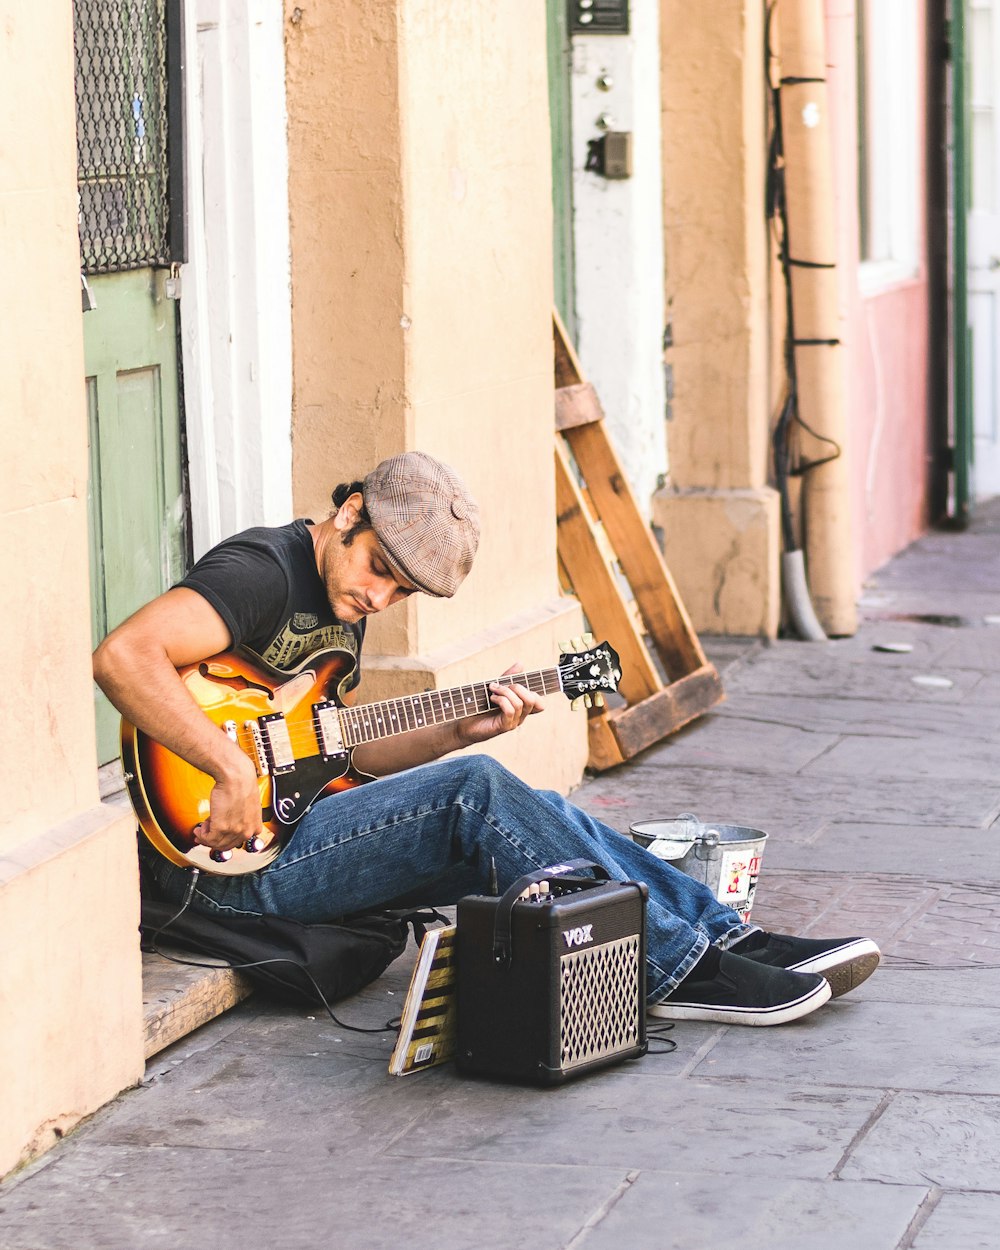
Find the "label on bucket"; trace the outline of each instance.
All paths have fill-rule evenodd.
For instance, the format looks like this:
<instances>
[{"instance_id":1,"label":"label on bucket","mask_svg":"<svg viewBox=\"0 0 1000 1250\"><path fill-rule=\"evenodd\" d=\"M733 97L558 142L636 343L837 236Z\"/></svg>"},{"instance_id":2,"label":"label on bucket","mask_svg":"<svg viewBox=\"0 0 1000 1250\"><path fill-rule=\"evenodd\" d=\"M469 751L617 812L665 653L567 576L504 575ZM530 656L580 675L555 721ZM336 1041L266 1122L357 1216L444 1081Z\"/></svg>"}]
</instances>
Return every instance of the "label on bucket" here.
<instances>
[{"instance_id":1,"label":"label on bucket","mask_svg":"<svg viewBox=\"0 0 1000 1250\"><path fill-rule=\"evenodd\" d=\"M728 905L739 911L744 921L749 918L760 870L761 858L760 854L751 854L745 849L734 849L724 851L721 858L721 873L717 895L719 901Z\"/></svg>"}]
</instances>

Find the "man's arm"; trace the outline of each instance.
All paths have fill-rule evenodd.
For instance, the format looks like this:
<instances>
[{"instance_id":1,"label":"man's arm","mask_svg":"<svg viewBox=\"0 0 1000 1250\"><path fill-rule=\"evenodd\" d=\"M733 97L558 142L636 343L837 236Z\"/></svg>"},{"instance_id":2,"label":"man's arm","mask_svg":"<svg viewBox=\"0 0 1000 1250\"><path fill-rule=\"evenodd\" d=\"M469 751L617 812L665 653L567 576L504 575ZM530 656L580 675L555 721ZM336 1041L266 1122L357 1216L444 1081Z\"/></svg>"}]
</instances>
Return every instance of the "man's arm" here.
<instances>
[{"instance_id":1,"label":"man's arm","mask_svg":"<svg viewBox=\"0 0 1000 1250\"><path fill-rule=\"evenodd\" d=\"M375 776L384 776L432 761L454 750L483 742L519 727L527 717L543 710L542 697L523 686L491 683L490 690L495 710L446 724L413 731L360 746L354 750L353 761L359 769ZM523 667L515 663L503 675L523 672Z\"/></svg>"},{"instance_id":2,"label":"man's arm","mask_svg":"<svg viewBox=\"0 0 1000 1250\"><path fill-rule=\"evenodd\" d=\"M230 631L216 610L198 592L182 587L171 589L126 620L98 646L93 659L94 678L115 707L143 732L216 780L210 797L210 819L195 832L198 842L220 849L231 849L261 831L261 809L255 770L251 761L199 708L181 682L176 669L224 651L231 643Z\"/></svg>"}]
</instances>

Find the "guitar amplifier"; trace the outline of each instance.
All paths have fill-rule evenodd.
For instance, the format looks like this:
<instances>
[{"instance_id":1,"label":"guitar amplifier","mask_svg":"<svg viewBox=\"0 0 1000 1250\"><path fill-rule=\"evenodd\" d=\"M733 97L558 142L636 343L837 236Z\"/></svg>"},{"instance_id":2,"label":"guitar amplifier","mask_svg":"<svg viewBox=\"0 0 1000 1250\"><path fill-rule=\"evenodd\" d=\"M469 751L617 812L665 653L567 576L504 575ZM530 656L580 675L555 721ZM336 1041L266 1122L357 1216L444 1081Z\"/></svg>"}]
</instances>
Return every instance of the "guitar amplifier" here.
<instances>
[{"instance_id":1,"label":"guitar amplifier","mask_svg":"<svg viewBox=\"0 0 1000 1250\"><path fill-rule=\"evenodd\" d=\"M601 866L574 860L521 878L501 897L467 895L457 905L457 1066L462 1072L551 1085L646 1052L645 1009L645 913L647 886L636 882L620 882L579 875L583 867L607 876Z\"/></svg>"}]
</instances>

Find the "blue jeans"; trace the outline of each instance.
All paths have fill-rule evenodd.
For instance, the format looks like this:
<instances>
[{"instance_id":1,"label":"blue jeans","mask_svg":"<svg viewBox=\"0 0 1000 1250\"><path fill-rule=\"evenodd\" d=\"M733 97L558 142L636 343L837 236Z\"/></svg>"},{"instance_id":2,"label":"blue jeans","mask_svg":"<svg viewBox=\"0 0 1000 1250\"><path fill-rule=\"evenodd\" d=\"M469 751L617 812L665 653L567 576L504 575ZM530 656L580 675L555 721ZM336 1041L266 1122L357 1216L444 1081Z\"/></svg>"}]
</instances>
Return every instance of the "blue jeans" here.
<instances>
[{"instance_id":1,"label":"blue jeans","mask_svg":"<svg viewBox=\"0 0 1000 1250\"><path fill-rule=\"evenodd\" d=\"M556 793L532 789L487 756L469 755L441 761L366 784L319 802L301 822L280 857L259 872L229 878L202 874L191 905L222 918L230 912L273 913L308 922L332 921L348 915L403 904L450 905L466 894L487 892L492 860L501 892L521 875L567 859L584 858L602 864L614 879L644 881L649 889L647 916L647 1003L661 1000L691 968L710 943L725 948L754 930L705 886L653 856L625 836L589 816ZM144 865L169 898L180 900L190 876L151 850L144 854Z\"/></svg>"}]
</instances>

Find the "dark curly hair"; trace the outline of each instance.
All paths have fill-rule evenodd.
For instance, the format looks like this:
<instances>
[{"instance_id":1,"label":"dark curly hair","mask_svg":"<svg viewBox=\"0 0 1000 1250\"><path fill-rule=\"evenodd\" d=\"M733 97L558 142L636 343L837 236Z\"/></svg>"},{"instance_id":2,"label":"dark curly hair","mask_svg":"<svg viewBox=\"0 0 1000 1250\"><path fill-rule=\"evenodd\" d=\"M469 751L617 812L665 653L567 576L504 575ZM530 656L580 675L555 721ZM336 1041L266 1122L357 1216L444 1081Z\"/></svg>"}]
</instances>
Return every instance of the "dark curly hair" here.
<instances>
[{"instance_id":1,"label":"dark curly hair","mask_svg":"<svg viewBox=\"0 0 1000 1250\"><path fill-rule=\"evenodd\" d=\"M333 489L331 497L335 513L349 497L354 494L363 494L363 483L359 481L348 483L340 483ZM363 502L359 515L358 521L342 535L341 541L344 546L350 546L357 535L373 528L369 514Z\"/></svg>"}]
</instances>

